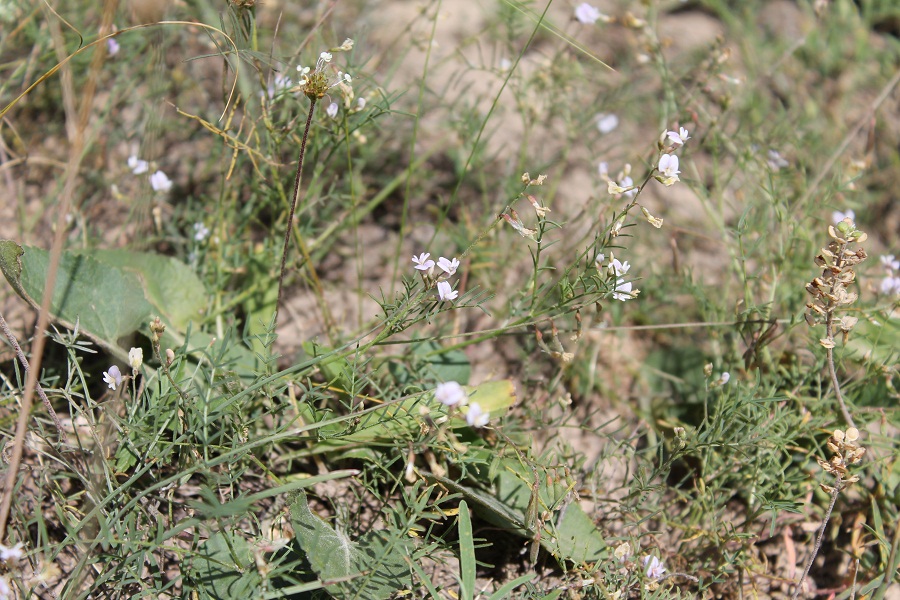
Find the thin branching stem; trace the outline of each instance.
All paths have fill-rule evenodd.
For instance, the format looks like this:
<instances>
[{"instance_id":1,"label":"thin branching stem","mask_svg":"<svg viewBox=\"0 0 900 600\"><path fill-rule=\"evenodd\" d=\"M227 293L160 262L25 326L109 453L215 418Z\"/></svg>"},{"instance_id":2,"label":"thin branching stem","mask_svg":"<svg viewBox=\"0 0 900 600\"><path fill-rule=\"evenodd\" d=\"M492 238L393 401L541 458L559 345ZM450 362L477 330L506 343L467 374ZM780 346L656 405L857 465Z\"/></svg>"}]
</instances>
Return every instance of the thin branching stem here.
<instances>
[{"instance_id":1,"label":"thin branching stem","mask_svg":"<svg viewBox=\"0 0 900 600\"><path fill-rule=\"evenodd\" d=\"M12 346L27 375L30 368L28 361L17 340L2 315L0 315L0 327ZM57 429L58 434L62 440L64 432L62 424L58 416L52 406L45 392L38 382L36 385L36 390L55 425Z\"/></svg>"},{"instance_id":2,"label":"thin branching stem","mask_svg":"<svg viewBox=\"0 0 900 600\"><path fill-rule=\"evenodd\" d=\"M792 600L796 600L800 593L802 586L821 547L827 525L836 503L836 500L843 486L842 477L840 474L835 474L836 479L831 495L831 500L828 508L825 514L822 525L818 533L814 547L808 559L803 572L798 582L792 595Z\"/></svg>"},{"instance_id":3,"label":"thin branching stem","mask_svg":"<svg viewBox=\"0 0 900 600\"><path fill-rule=\"evenodd\" d=\"M316 104L316 99L311 97L309 111L305 126L300 149L297 168L295 177L294 186L284 238L283 250L280 263L280 269L278 283L278 292L275 310L275 315L274 322L277 328L278 312L281 304L283 289L283 283L285 274L287 257L291 234L293 229L293 220L297 202L299 197L302 171L306 146Z\"/></svg>"}]
</instances>

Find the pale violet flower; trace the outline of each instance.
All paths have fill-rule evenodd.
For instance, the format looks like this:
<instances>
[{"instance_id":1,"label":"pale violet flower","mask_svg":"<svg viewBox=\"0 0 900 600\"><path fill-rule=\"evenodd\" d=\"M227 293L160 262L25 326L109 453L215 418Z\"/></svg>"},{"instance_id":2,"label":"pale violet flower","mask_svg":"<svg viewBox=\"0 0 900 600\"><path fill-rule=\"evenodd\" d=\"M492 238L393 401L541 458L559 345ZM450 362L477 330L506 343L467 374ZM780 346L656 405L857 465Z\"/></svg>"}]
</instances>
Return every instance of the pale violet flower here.
<instances>
[{"instance_id":1,"label":"pale violet flower","mask_svg":"<svg viewBox=\"0 0 900 600\"><path fill-rule=\"evenodd\" d=\"M664 154L660 159L658 166L658 170L660 171L663 177L662 183L667 186L670 186L679 180L678 174L680 173L679 168L679 160L677 156L672 154Z\"/></svg>"},{"instance_id":2,"label":"pale violet flower","mask_svg":"<svg viewBox=\"0 0 900 600\"><path fill-rule=\"evenodd\" d=\"M149 164L147 161L139 159L136 155L131 155L128 159L127 163L129 167L134 175L139 175L145 173L149 170Z\"/></svg>"},{"instance_id":3,"label":"pale violet flower","mask_svg":"<svg viewBox=\"0 0 900 600\"><path fill-rule=\"evenodd\" d=\"M846 211L833 211L832 216L832 221L835 225L839 223L845 219L845 218L849 218L851 222L855 223L855 213L851 208Z\"/></svg>"},{"instance_id":4,"label":"pale violet flower","mask_svg":"<svg viewBox=\"0 0 900 600\"><path fill-rule=\"evenodd\" d=\"M610 113L598 113L595 117L597 127L601 134L608 134L615 130L619 124L619 119L617 115Z\"/></svg>"},{"instance_id":5,"label":"pale violet flower","mask_svg":"<svg viewBox=\"0 0 900 600\"><path fill-rule=\"evenodd\" d=\"M646 567L646 574L648 578L657 580L661 579L665 576L666 570L664 563L655 556L645 556L642 560L643 565Z\"/></svg>"},{"instance_id":6,"label":"pale violet flower","mask_svg":"<svg viewBox=\"0 0 900 600\"><path fill-rule=\"evenodd\" d=\"M331 102L326 109L326 115L333 119L337 117L339 107L336 102Z\"/></svg>"},{"instance_id":7,"label":"pale violet flower","mask_svg":"<svg viewBox=\"0 0 900 600\"><path fill-rule=\"evenodd\" d=\"M619 184L620 187L628 191L623 192L624 196L630 199L634 198L637 194L638 190L634 185L633 179L629 176L625 176ZM627 189L632 188L634 189Z\"/></svg>"},{"instance_id":8,"label":"pale violet flower","mask_svg":"<svg viewBox=\"0 0 900 600\"><path fill-rule=\"evenodd\" d=\"M455 274L460 264L459 260L456 257L451 260L441 256L437 262L437 266L445 272L447 276L451 276Z\"/></svg>"},{"instance_id":9,"label":"pale violet flower","mask_svg":"<svg viewBox=\"0 0 900 600\"><path fill-rule=\"evenodd\" d=\"M269 99L272 99L281 92L292 87L293 83L291 79L284 74L276 72L274 75L273 80L267 87L267 94Z\"/></svg>"},{"instance_id":10,"label":"pale violet flower","mask_svg":"<svg viewBox=\"0 0 900 600\"><path fill-rule=\"evenodd\" d=\"M7 579L8 575L3 575L5 576L0 577L0 599L6 600L8 598L15 598L15 597Z\"/></svg>"},{"instance_id":11,"label":"pale violet flower","mask_svg":"<svg viewBox=\"0 0 900 600\"><path fill-rule=\"evenodd\" d=\"M886 267L889 272L900 270L900 260L896 259L894 255L890 254L891 255L884 255L879 258L880 263Z\"/></svg>"},{"instance_id":12,"label":"pale violet flower","mask_svg":"<svg viewBox=\"0 0 900 600\"><path fill-rule=\"evenodd\" d=\"M723 385L727 384L730 380L730 373L728 372L723 372L720 376L719 381L721 385Z\"/></svg>"},{"instance_id":13,"label":"pale violet flower","mask_svg":"<svg viewBox=\"0 0 900 600\"><path fill-rule=\"evenodd\" d=\"M438 385L435 390L435 397L438 401L447 406L454 406L464 402L466 398L465 392L460 384L454 381L449 381Z\"/></svg>"},{"instance_id":14,"label":"pale violet flower","mask_svg":"<svg viewBox=\"0 0 900 600\"><path fill-rule=\"evenodd\" d=\"M604 253L598 253L595 258L595 265L598 271L602 271L603 268L602 265L606 258Z\"/></svg>"},{"instance_id":15,"label":"pale violet flower","mask_svg":"<svg viewBox=\"0 0 900 600\"><path fill-rule=\"evenodd\" d=\"M365 108L367 104L367 100L363 97L359 97L357 100L357 104L356 111L360 111L364 109Z\"/></svg>"},{"instance_id":16,"label":"pale violet flower","mask_svg":"<svg viewBox=\"0 0 900 600\"><path fill-rule=\"evenodd\" d=\"M413 256L412 261L416 264L415 269L422 271L429 271L435 266L435 262L429 259L431 253L423 253L418 256Z\"/></svg>"},{"instance_id":17,"label":"pale violet flower","mask_svg":"<svg viewBox=\"0 0 900 600\"><path fill-rule=\"evenodd\" d=\"M605 180L609 180L609 167L607 162L603 161L598 164L598 173L601 179Z\"/></svg>"},{"instance_id":18,"label":"pale violet flower","mask_svg":"<svg viewBox=\"0 0 900 600\"><path fill-rule=\"evenodd\" d=\"M623 279L618 279L616 283L616 287L612 296L614 300L626 301L634 298L632 293L633 287L631 282L627 282Z\"/></svg>"},{"instance_id":19,"label":"pale violet flower","mask_svg":"<svg viewBox=\"0 0 900 600\"><path fill-rule=\"evenodd\" d=\"M109 388L116 391L117 386L121 384L123 378L118 366L114 365L109 368L109 370L103 373L103 378L104 382L108 384Z\"/></svg>"},{"instance_id":20,"label":"pale violet flower","mask_svg":"<svg viewBox=\"0 0 900 600\"><path fill-rule=\"evenodd\" d=\"M680 146L684 144L690 137L688 134L688 130L683 127L680 127L678 132L672 131L666 131L666 136L672 143Z\"/></svg>"},{"instance_id":21,"label":"pale violet flower","mask_svg":"<svg viewBox=\"0 0 900 600\"><path fill-rule=\"evenodd\" d=\"M578 5L575 9L575 17L580 23L587 24L594 24L598 20L599 20L602 14L597 8L585 2Z\"/></svg>"},{"instance_id":22,"label":"pale violet flower","mask_svg":"<svg viewBox=\"0 0 900 600\"><path fill-rule=\"evenodd\" d=\"M172 187L172 182L163 171L158 170L150 176L150 180L151 186L155 191L164 193L169 191Z\"/></svg>"},{"instance_id":23,"label":"pale violet flower","mask_svg":"<svg viewBox=\"0 0 900 600\"><path fill-rule=\"evenodd\" d=\"M120 49L120 45L115 38L107 38L107 51L109 56L111 57L115 56L119 53Z\"/></svg>"},{"instance_id":24,"label":"pale violet flower","mask_svg":"<svg viewBox=\"0 0 900 600\"><path fill-rule=\"evenodd\" d=\"M451 284L446 281L441 281L437 283L437 288L440 300L442 301L455 300L458 296L458 291L452 290Z\"/></svg>"},{"instance_id":25,"label":"pale violet flower","mask_svg":"<svg viewBox=\"0 0 900 600\"><path fill-rule=\"evenodd\" d=\"M12 547L7 547L1 544L0 545L0 561L15 560L22 558L23 554L22 550L23 544L19 543Z\"/></svg>"},{"instance_id":26,"label":"pale violet flower","mask_svg":"<svg viewBox=\"0 0 900 600\"><path fill-rule=\"evenodd\" d=\"M900 277L890 276L883 277L880 287L881 293L887 295L900 295Z\"/></svg>"},{"instance_id":27,"label":"pale violet flower","mask_svg":"<svg viewBox=\"0 0 900 600\"><path fill-rule=\"evenodd\" d=\"M613 258L610 264L610 268L614 273L616 277L620 277L626 274L630 268L631 265L626 261L623 263L617 259Z\"/></svg>"},{"instance_id":28,"label":"pale violet flower","mask_svg":"<svg viewBox=\"0 0 900 600\"><path fill-rule=\"evenodd\" d=\"M484 412L477 402L472 402L469 406L466 416L467 423L472 427L477 428L485 427L489 421L489 413Z\"/></svg>"},{"instance_id":29,"label":"pale violet flower","mask_svg":"<svg viewBox=\"0 0 900 600\"><path fill-rule=\"evenodd\" d=\"M210 231L203 223L198 222L193 225L194 233L193 237L195 241L203 241L209 235Z\"/></svg>"},{"instance_id":30,"label":"pale violet flower","mask_svg":"<svg viewBox=\"0 0 900 600\"><path fill-rule=\"evenodd\" d=\"M499 63L499 69L502 71L507 71L511 69L513 65L512 61L507 58L502 58Z\"/></svg>"},{"instance_id":31,"label":"pale violet flower","mask_svg":"<svg viewBox=\"0 0 900 600\"><path fill-rule=\"evenodd\" d=\"M136 347L132 347L129 351L128 356L130 365L134 371L139 370L142 364L143 358L143 352L142 348Z\"/></svg>"},{"instance_id":32,"label":"pale violet flower","mask_svg":"<svg viewBox=\"0 0 900 600\"><path fill-rule=\"evenodd\" d=\"M790 163L776 150L770 148L767 152L767 164L772 171L779 171L780 169L788 167Z\"/></svg>"}]
</instances>

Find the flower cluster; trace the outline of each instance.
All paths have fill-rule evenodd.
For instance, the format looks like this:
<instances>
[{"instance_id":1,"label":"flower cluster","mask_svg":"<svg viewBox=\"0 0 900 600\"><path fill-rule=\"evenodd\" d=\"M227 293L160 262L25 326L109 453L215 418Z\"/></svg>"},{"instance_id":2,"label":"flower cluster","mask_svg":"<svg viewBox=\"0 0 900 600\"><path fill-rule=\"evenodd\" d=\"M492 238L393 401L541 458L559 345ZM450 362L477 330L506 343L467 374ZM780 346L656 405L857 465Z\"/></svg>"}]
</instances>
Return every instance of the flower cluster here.
<instances>
[{"instance_id":1,"label":"flower cluster","mask_svg":"<svg viewBox=\"0 0 900 600\"><path fill-rule=\"evenodd\" d=\"M338 71L336 80L331 80L326 68L333 58L332 52L322 51L319 56L314 67L297 66L297 70L300 76L296 89L314 101L321 99L327 94L329 90L337 86L349 86L353 78L349 74ZM335 51L349 51L353 46L353 41L348 39Z\"/></svg>"},{"instance_id":2,"label":"flower cluster","mask_svg":"<svg viewBox=\"0 0 900 600\"><path fill-rule=\"evenodd\" d=\"M458 297L458 291L452 289L452 286L447 279L455 274L461 262L456 258L449 259L444 257L440 257L436 264L430 257L430 253L421 253L420 255L412 257L412 261L415 265L415 269L419 271L423 278L427 287L435 283L440 301L452 301ZM435 266L437 266L442 272L436 275Z\"/></svg>"},{"instance_id":3,"label":"flower cluster","mask_svg":"<svg viewBox=\"0 0 900 600\"><path fill-rule=\"evenodd\" d=\"M823 247L815 260L816 264L823 268L822 275L813 279L805 288L814 299L806 305L807 309L805 317L810 327L824 318L829 326L826 337L819 341L823 347L831 348L835 346L830 325L835 309L849 305L856 301L857 294L848 290L856 276L854 268L868 257L863 248L852 250L849 246L853 243L860 243L866 240L866 234L858 230L850 218L846 217L834 226L829 226L829 234L832 239L827 246ZM840 328L845 338L858 319L846 316L841 319Z\"/></svg>"},{"instance_id":4,"label":"flower cluster","mask_svg":"<svg viewBox=\"0 0 900 600\"><path fill-rule=\"evenodd\" d=\"M604 254L600 253L595 257L595 266L602 277L615 281L615 286L612 297L616 300L625 301L635 298L641 291L633 287L633 283L629 281L625 281L624 276L629 270L631 266L627 261L622 262L611 255L609 264L603 265L606 258Z\"/></svg>"},{"instance_id":5,"label":"flower cluster","mask_svg":"<svg viewBox=\"0 0 900 600\"><path fill-rule=\"evenodd\" d=\"M817 457L818 464L828 473L840 478L841 484L849 485L859 480L859 475L850 476L848 467L861 461L867 449L858 444L859 432L856 428L851 427L844 431L839 429L834 431L827 443L827 447L835 455L828 461ZM835 491L834 487L822 484L822 488L827 494Z\"/></svg>"},{"instance_id":6,"label":"flower cluster","mask_svg":"<svg viewBox=\"0 0 900 600\"><path fill-rule=\"evenodd\" d=\"M885 275L881 282L879 289L882 294L889 295L895 295L900 296L900 261L893 254L880 256L880 262L885 270Z\"/></svg>"},{"instance_id":7,"label":"flower cluster","mask_svg":"<svg viewBox=\"0 0 900 600\"><path fill-rule=\"evenodd\" d=\"M107 371L103 372L103 380L111 390L116 390L123 382L125 378L117 365L112 365ZM133 376L137 375L143 363L143 349L132 346L128 354L128 361L132 369Z\"/></svg>"},{"instance_id":8,"label":"flower cluster","mask_svg":"<svg viewBox=\"0 0 900 600\"><path fill-rule=\"evenodd\" d=\"M149 176L150 184L154 191L165 193L169 191L172 187L173 183L162 170L158 170ZM150 165L148 161L140 159L137 155L131 155L127 161L127 165L134 175L140 175L149 172Z\"/></svg>"},{"instance_id":9,"label":"flower cluster","mask_svg":"<svg viewBox=\"0 0 900 600\"><path fill-rule=\"evenodd\" d=\"M610 195L614 195L617 199L623 197L631 200L637 195L638 189L630 175L631 171L631 164L626 164L621 172L620 171L615 180L609 176L608 167L608 163L602 161L598 166L598 171L601 178L607 182L607 190Z\"/></svg>"},{"instance_id":10,"label":"flower cluster","mask_svg":"<svg viewBox=\"0 0 900 600\"><path fill-rule=\"evenodd\" d=\"M675 150L684 145L686 141L690 138L688 130L681 126L678 131L664 131L660 141L660 149L664 152L660 157L657 169L660 174L654 177L659 181L668 187L680 180L678 175L680 174L678 156L674 154Z\"/></svg>"},{"instance_id":11,"label":"flower cluster","mask_svg":"<svg viewBox=\"0 0 900 600\"><path fill-rule=\"evenodd\" d=\"M470 402L467 395L461 385L457 382L453 381L449 381L438 385L435 389L435 399L449 407L467 407L466 414L466 420L469 425L474 428L480 428L486 426L489 421L489 413L484 411L477 402Z\"/></svg>"}]
</instances>

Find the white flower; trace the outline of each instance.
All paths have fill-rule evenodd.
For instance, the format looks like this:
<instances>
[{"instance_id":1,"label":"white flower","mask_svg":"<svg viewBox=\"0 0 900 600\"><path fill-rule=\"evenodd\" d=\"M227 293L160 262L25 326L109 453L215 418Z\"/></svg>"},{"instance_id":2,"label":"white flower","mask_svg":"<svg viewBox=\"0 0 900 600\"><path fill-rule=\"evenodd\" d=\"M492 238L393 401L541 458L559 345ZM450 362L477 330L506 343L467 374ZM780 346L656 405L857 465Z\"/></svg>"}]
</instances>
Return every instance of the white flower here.
<instances>
[{"instance_id":1,"label":"white flower","mask_svg":"<svg viewBox=\"0 0 900 600\"><path fill-rule=\"evenodd\" d=\"M769 149L767 152L767 164L772 171L779 171L780 169L788 167L790 163L785 159L782 156L777 150Z\"/></svg>"},{"instance_id":2,"label":"white flower","mask_svg":"<svg viewBox=\"0 0 900 600\"><path fill-rule=\"evenodd\" d=\"M680 173L679 168L679 160L677 156L672 154L664 154L660 159L658 169L661 173L663 177L663 185L670 186L679 180L678 174Z\"/></svg>"},{"instance_id":3,"label":"white flower","mask_svg":"<svg viewBox=\"0 0 900 600\"><path fill-rule=\"evenodd\" d=\"M133 174L138 175L145 173L149 170L149 164L147 161L139 159L136 155L131 155L128 159L127 163Z\"/></svg>"},{"instance_id":4,"label":"white flower","mask_svg":"<svg viewBox=\"0 0 900 600\"><path fill-rule=\"evenodd\" d=\"M855 224L855 213L851 208L846 211L834 211L832 214L832 222L836 225L845 219L849 218L851 222Z\"/></svg>"},{"instance_id":5,"label":"white flower","mask_svg":"<svg viewBox=\"0 0 900 600\"><path fill-rule=\"evenodd\" d=\"M880 263L886 267L889 272L900 270L900 260L897 260L894 255L884 255L879 258Z\"/></svg>"},{"instance_id":6,"label":"white flower","mask_svg":"<svg viewBox=\"0 0 900 600\"><path fill-rule=\"evenodd\" d=\"M632 290L632 282L627 282L623 279L618 279L616 283L616 287L612 297L616 300L625 301L633 299Z\"/></svg>"},{"instance_id":7,"label":"white flower","mask_svg":"<svg viewBox=\"0 0 900 600\"><path fill-rule=\"evenodd\" d=\"M889 295L895 294L900 296L900 277L887 276L881 281L880 290L882 294Z\"/></svg>"},{"instance_id":8,"label":"white flower","mask_svg":"<svg viewBox=\"0 0 900 600\"><path fill-rule=\"evenodd\" d=\"M327 63L328 63L332 60L333 56L331 53L324 51L322 52L321 52L319 56L319 60L317 61L317 65L318 67L318 62Z\"/></svg>"},{"instance_id":9,"label":"white flower","mask_svg":"<svg viewBox=\"0 0 900 600\"><path fill-rule=\"evenodd\" d=\"M139 370L142 364L143 358L143 353L142 348L136 347L132 347L129 351L128 358L129 356L129 363L134 371Z\"/></svg>"},{"instance_id":10,"label":"white flower","mask_svg":"<svg viewBox=\"0 0 900 600\"><path fill-rule=\"evenodd\" d=\"M418 256L413 256L412 261L416 264L415 269L422 271L428 271L432 269L435 265L434 261L429 259L430 253L423 253Z\"/></svg>"},{"instance_id":11,"label":"white flower","mask_svg":"<svg viewBox=\"0 0 900 600\"><path fill-rule=\"evenodd\" d=\"M477 428L485 426L489 421L489 413L483 412L480 406L477 402L472 402L469 407L466 416L467 423L472 427Z\"/></svg>"},{"instance_id":12,"label":"white flower","mask_svg":"<svg viewBox=\"0 0 900 600\"><path fill-rule=\"evenodd\" d=\"M13 593L5 574L4 576L0 577L0 599L5 600L9 598L14 598L16 597Z\"/></svg>"},{"instance_id":13,"label":"white flower","mask_svg":"<svg viewBox=\"0 0 900 600\"><path fill-rule=\"evenodd\" d=\"M609 171L608 162L603 161L598 164L598 173L601 179L605 180L609 180Z\"/></svg>"},{"instance_id":14,"label":"white flower","mask_svg":"<svg viewBox=\"0 0 900 600\"><path fill-rule=\"evenodd\" d=\"M454 381L449 381L438 385L435 390L435 397L438 401L447 406L454 406L461 403L466 399L466 395L461 385Z\"/></svg>"},{"instance_id":15,"label":"white flower","mask_svg":"<svg viewBox=\"0 0 900 600\"><path fill-rule=\"evenodd\" d=\"M113 38L107 38L107 51L109 56L112 57L117 55L120 49L119 43Z\"/></svg>"},{"instance_id":16,"label":"white flower","mask_svg":"<svg viewBox=\"0 0 900 600\"><path fill-rule=\"evenodd\" d=\"M150 176L150 180L151 186L155 191L164 193L169 191L172 186L172 182L163 171L158 170Z\"/></svg>"},{"instance_id":17,"label":"white flower","mask_svg":"<svg viewBox=\"0 0 900 600\"><path fill-rule=\"evenodd\" d=\"M618 127L619 119L617 115L609 113L598 113L595 117L597 127L601 134L607 134L612 132Z\"/></svg>"},{"instance_id":18,"label":"white flower","mask_svg":"<svg viewBox=\"0 0 900 600\"><path fill-rule=\"evenodd\" d=\"M337 117L338 111L338 105L336 102L332 102L326 109L326 113L329 117L333 119Z\"/></svg>"},{"instance_id":19,"label":"white flower","mask_svg":"<svg viewBox=\"0 0 900 600\"><path fill-rule=\"evenodd\" d=\"M627 189L623 194L626 197L630 199L635 197L638 191L638 189L634 187L634 183L631 177L625 176L619 184L621 188ZM632 189L628 189L629 188L634 188Z\"/></svg>"},{"instance_id":20,"label":"white flower","mask_svg":"<svg viewBox=\"0 0 900 600\"><path fill-rule=\"evenodd\" d=\"M630 268L628 261L622 262L617 259L613 258L611 262L609 267L613 272L616 277L620 277L626 274Z\"/></svg>"},{"instance_id":21,"label":"white flower","mask_svg":"<svg viewBox=\"0 0 900 600\"><path fill-rule=\"evenodd\" d=\"M580 22L586 24L593 24L598 20L599 20L602 14L597 8L585 2L578 5L575 10L575 18Z\"/></svg>"},{"instance_id":22,"label":"white flower","mask_svg":"<svg viewBox=\"0 0 900 600\"><path fill-rule=\"evenodd\" d=\"M502 58L499 63L499 69L502 71L507 71L512 68L513 64L512 61L507 58Z\"/></svg>"},{"instance_id":23,"label":"white flower","mask_svg":"<svg viewBox=\"0 0 900 600\"><path fill-rule=\"evenodd\" d=\"M19 543L12 547L7 547L1 544L0 545L0 561L15 560L22 558L23 554L22 550L23 544Z\"/></svg>"},{"instance_id":24,"label":"white flower","mask_svg":"<svg viewBox=\"0 0 900 600\"><path fill-rule=\"evenodd\" d=\"M348 74L338 71L337 81L330 81L325 72L326 65L332 61L332 54L328 52L321 52L316 62L315 66L312 70L308 67L298 66L297 70L300 75L298 85L303 93L309 97L315 99L323 98L329 89L342 84L350 84L352 77ZM347 40L346 45L348 41L352 47L352 40Z\"/></svg>"},{"instance_id":25,"label":"white flower","mask_svg":"<svg viewBox=\"0 0 900 600\"><path fill-rule=\"evenodd\" d=\"M452 290L451 284L446 281L441 281L437 283L437 288L440 300L445 301L449 300L452 301L458 297L458 291Z\"/></svg>"},{"instance_id":26,"label":"white flower","mask_svg":"<svg viewBox=\"0 0 900 600\"><path fill-rule=\"evenodd\" d=\"M678 132L672 131L666 131L666 136L672 143L680 146L684 144L690 137L688 134L688 130L682 127L681 126Z\"/></svg>"},{"instance_id":27,"label":"white flower","mask_svg":"<svg viewBox=\"0 0 900 600\"><path fill-rule=\"evenodd\" d=\"M646 574L648 578L657 580L663 578L666 572L663 562L659 560L656 556L645 556L642 560L643 565L646 567Z\"/></svg>"},{"instance_id":28,"label":"white flower","mask_svg":"<svg viewBox=\"0 0 900 600\"><path fill-rule=\"evenodd\" d=\"M459 260L456 257L451 260L444 257L440 257L436 265L445 272L447 276L451 276L455 274L460 264Z\"/></svg>"},{"instance_id":29,"label":"white flower","mask_svg":"<svg viewBox=\"0 0 900 600\"><path fill-rule=\"evenodd\" d=\"M116 391L116 387L122 383L122 375L117 365L114 365L109 368L109 370L103 373L103 378L104 382L108 384L109 388Z\"/></svg>"},{"instance_id":30,"label":"white flower","mask_svg":"<svg viewBox=\"0 0 900 600\"><path fill-rule=\"evenodd\" d=\"M730 373L728 372L723 372L720 376L719 380L720 384L720 385L724 385L728 383L730 379Z\"/></svg>"},{"instance_id":31,"label":"white flower","mask_svg":"<svg viewBox=\"0 0 900 600\"><path fill-rule=\"evenodd\" d=\"M209 235L210 231L203 223L198 222L193 225L194 233L194 240L199 242L204 240Z\"/></svg>"},{"instance_id":32,"label":"white flower","mask_svg":"<svg viewBox=\"0 0 900 600\"><path fill-rule=\"evenodd\" d=\"M357 104L356 111L360 111L364 109L365 108L367 104L367 100L363 97L359 97L357 100Z\"/></svg>"}]
</instances>

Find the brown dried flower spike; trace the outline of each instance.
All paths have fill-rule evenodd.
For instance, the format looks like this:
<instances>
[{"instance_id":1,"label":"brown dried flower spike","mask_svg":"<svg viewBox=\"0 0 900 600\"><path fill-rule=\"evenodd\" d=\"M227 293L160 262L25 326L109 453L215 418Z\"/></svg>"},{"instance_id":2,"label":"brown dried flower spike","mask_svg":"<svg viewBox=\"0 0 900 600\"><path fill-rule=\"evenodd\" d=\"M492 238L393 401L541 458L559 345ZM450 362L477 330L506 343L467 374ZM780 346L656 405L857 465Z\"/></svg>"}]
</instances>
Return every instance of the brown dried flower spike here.
<instances>
[{"instance_id":1,"label":"brown dried flower spike","mask_svg":"<svg viewBox=\"0 0 900 600\"><path fill-rule=\"evenodd\" d=\"M837 428L827 442L827 447L834 455L829 462L817 457L817 461L824 470L837 478L841 487L854 483L860 479L858 475L850 475L848 467L861 461L867 449L858 444L859 432L855 427L851 427L844 431ZM822 484L822 490L829 494L834 491L834 487Z\"/></svg>"}]
</instances>

